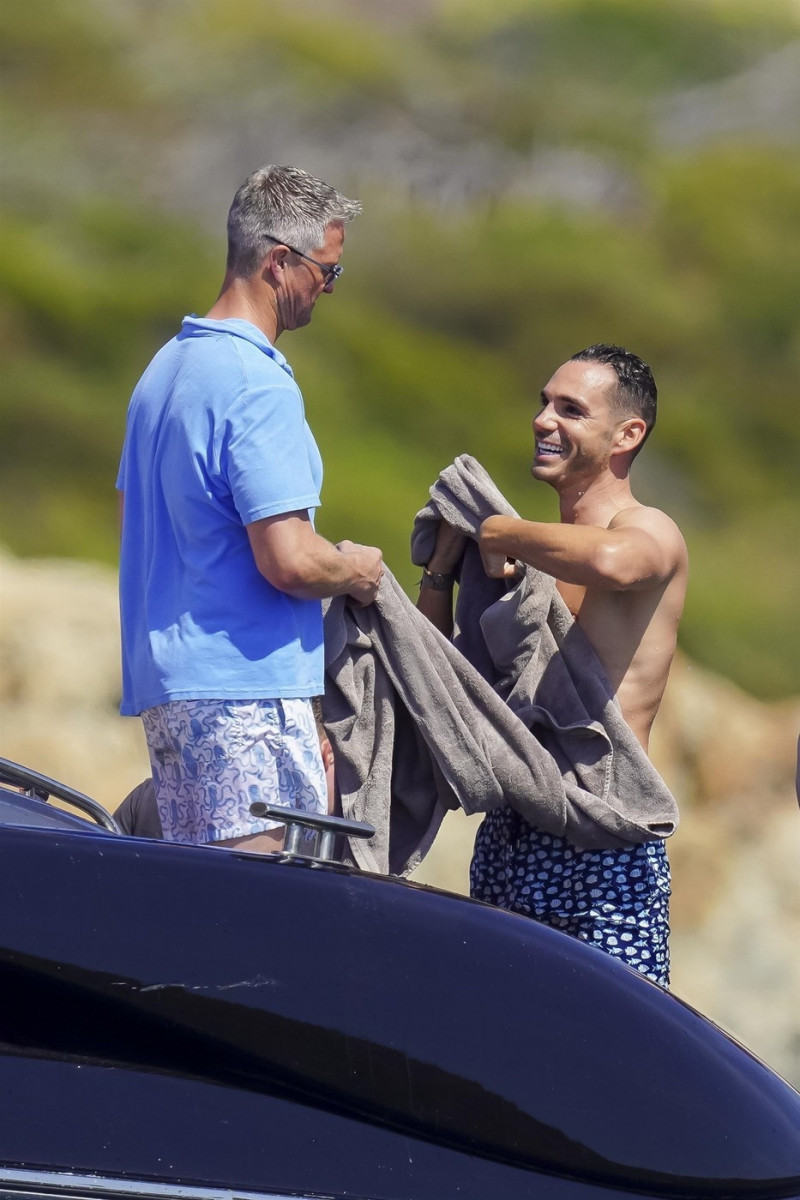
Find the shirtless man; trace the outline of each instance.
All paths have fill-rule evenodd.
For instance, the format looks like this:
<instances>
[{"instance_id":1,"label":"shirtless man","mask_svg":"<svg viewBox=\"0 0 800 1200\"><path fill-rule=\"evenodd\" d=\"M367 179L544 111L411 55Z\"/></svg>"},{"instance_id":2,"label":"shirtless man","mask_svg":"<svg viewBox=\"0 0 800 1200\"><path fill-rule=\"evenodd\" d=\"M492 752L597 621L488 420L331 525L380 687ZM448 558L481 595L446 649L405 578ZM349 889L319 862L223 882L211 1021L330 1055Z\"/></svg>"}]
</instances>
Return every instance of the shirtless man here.
<instances>
[{"instance_id":1,"label":"shirtless man","mask_svg":"<svg viewBox=\"0 0 800 1200\"><path fill-rule=\"evenodd\" d=\"M645 751L671 666L686 589L688 564L686 546L676 524L661 511L641 505L631 493L629 468L655 423L657 390L649 367L635 355L618 347L597 344L577 354L556 371L542 392L540 409L533 421L535 451L531 474L554 487L559 496L561 523L537 522L493 515L481 526L479 544L485 569L493 578L514 577L516 560L556 577L558 590L600 659L624 716ZM490 812L479 830L471 870L471 890L474 897L532 916L619 957L661 984L668 984L668 929L669 867L663 841L605 851L579 851L563 839L539 832L509 808ZM447 633L451 598L444 585L462 551L462 538L443 524L425 576L418 607Z\"/></svg>"}]
</instances>

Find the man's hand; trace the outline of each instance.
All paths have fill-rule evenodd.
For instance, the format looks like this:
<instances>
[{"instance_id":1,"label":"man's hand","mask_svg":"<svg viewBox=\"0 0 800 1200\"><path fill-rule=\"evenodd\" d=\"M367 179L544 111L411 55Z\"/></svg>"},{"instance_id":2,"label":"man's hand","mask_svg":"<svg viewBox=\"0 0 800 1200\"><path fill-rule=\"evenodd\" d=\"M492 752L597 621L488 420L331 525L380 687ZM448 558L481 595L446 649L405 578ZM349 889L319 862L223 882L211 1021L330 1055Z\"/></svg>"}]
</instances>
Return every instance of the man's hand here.
<instances>
[{"instance_id":1,"label":"man's hand","mask_svg":"<svg viewBox=\"0 0 800 1200\"><path fill-rule=\"evenodd\" d=\"M489 577L499 579L509 579L516 578L518 574L517 561L493 547L490 541L494 527L491 523L498 518L490 517L482 523L479 534L479 548L484 569Z\"/></svg>"},{"instance_id":2,"label":"man's hand","mask_svg":"<svg viewBox=\"0 0 800 1200\"><path fill-rule=\"evenodd\" d=\"M381 549L354 543L347 539L337 544L337 550L348 558L350 567L357 573L357 577L346 593L360 605L365 606L373 602L376 597L383 574L383 559Z\"/></svg>"},{"instance_id":3,"label":"man's hand","mask_svg":"<svg viewBox=\"0 0 800 1200\"><path fill-rule=\"evenodd\" d=\"M444 520L439 520L434 551L427 565L428 570L436 573L451 574L463 556L466 540L466 536L455 529Z\"/></svg>"}]
</instances>

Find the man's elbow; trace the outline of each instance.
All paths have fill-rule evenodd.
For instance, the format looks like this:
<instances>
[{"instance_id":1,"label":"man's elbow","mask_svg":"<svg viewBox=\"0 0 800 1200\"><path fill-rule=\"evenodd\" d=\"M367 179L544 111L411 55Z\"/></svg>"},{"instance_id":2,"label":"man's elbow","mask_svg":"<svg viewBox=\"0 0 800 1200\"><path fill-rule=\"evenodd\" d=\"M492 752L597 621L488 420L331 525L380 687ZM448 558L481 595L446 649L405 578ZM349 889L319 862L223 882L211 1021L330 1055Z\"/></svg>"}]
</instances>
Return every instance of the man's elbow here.
<instances>
[{"instance_id":1,"label":"man's elbow","mask_svg":"<svg viewBox=\"0 0 800 1200\"><path fill-rule=\"evenodd\" d=\"M277 590L299 599L311 598L314 594L314 584L318 582L305 561L278 561L272 560L264 561L257 561L258 568L263 577Z\"/></svg>"},{"instance_id":2,"label":"man's elbow","mask_svg":"<svg viewBox=\"0 0 800 1200\"><path fill-rule=\"evenodd\" d=\"M595 554L593 566L597 576L598 585L609 590L636 590L650 586L653 582L653 574L649 565L642 562L639 556L631 554L627 547L607 545L598 548Z\"/></svg>"}]
</instances>

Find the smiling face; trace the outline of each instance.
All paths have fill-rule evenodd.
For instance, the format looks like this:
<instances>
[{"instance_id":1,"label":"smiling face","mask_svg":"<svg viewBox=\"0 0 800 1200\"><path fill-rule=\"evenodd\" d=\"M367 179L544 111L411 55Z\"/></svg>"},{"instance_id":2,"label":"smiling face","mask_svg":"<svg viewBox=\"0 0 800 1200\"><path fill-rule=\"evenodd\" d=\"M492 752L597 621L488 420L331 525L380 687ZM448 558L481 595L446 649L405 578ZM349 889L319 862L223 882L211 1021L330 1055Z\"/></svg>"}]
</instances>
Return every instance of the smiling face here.
<instances>
[{"instance_id":1,"label":"smiling face","mask_svg":"<svg viewBox=\"0 0 800 1200\"><path fill-rule=\"evenodd\" d=\"M612 402L617 381L613 368L603 363L570 360L557 370L542 392L541 406L533 421L535 449L531 472L534 478L547 482L559 490L564 486L591 483L607 469L613 456L634 448L629 444L631 419L622 416Z\"/></svg>"},{"instance_id":2,"label":"smiling face","mask_svg":"<svg viewBox=\"0 0 800 1200\"><path fill-rule=\"evenodd\" d=\"M322 266L283 247L280 254L281 272L279 285L276 291L279 322L279 332L299 328L309 323L315 303L323 292L332 292L336 280L328 279ZM321 264L333 266L339 262L344 242L344 226L338 221L326 227L324 243L310 253L310 258L316 259Z\"/></svg>"}]
</instances>

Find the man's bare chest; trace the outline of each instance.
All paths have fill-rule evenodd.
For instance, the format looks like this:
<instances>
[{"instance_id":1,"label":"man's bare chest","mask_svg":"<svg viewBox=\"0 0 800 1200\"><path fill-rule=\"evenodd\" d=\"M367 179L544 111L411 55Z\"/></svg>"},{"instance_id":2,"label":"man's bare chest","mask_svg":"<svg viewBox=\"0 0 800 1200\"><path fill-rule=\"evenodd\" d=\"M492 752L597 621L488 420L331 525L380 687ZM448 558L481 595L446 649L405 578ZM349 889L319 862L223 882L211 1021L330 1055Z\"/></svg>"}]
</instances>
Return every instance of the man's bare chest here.
<instances>
[{"instance_id":1,"label":"man's bare chest","mask_svg":"<svg viewBox=\"0 0 800 1200\"><path fill-rule=\"evenodd\" d=\"M558 591L567 607L574 618L578 621L581 608L585 600L587 588L582 585L565 583L561 581L557 581L556 586Z\"/></svg>"},{"instance_id":2,"label":"man's bare chest","mask_svg":"<svg viewBox=\"0 0 800 1200\"><path fill-rule=\"evenodd\" d=\"M557 589L583 634L590 642L609 676L618 681L644 649L643 640L653 615L652 605L644 601L644 597L625 592L595 589L580 585L567 584L558 581Z\"/></svg>"}]
</instances>

